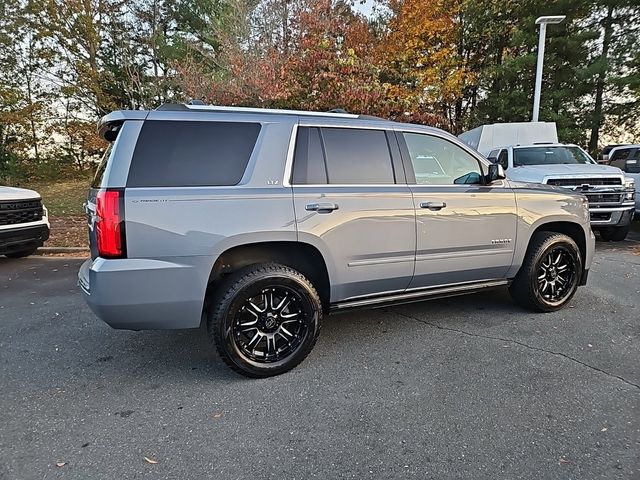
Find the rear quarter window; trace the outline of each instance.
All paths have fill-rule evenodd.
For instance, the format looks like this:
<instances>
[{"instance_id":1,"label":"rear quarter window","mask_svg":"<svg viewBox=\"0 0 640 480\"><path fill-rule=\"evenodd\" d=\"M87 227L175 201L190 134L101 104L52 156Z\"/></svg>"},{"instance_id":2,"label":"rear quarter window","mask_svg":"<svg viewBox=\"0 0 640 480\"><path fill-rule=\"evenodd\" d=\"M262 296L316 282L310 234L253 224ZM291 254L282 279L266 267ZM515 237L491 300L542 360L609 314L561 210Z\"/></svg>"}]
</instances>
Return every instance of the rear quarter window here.
<instances>
[{"instance_id":1,"label":"rear quarter window","mask_svg":"<svg viewBox=\"0 0 640 480\"><path fill-rule=\"evenodd\" d=\"M211 186L229 186L238 184L243 176L257 140L261 127L259 123L225 122L166 121L148 120L142 127L133 156L126 186L133 187Z\"/></svg>"},{"instance_id":2,"label":"rear quarter window","mask_svg":"<svg viewBox=\"0 0 640 480\"><path fill-rule=\"evenodd\" d=\"M108 144L108 145L99 163L95 174L91 184L91 188L100 188L103 180L104 174L106 170L107 164L113 148L114 143L112 142Z\"/></svg>"}]
</instances>

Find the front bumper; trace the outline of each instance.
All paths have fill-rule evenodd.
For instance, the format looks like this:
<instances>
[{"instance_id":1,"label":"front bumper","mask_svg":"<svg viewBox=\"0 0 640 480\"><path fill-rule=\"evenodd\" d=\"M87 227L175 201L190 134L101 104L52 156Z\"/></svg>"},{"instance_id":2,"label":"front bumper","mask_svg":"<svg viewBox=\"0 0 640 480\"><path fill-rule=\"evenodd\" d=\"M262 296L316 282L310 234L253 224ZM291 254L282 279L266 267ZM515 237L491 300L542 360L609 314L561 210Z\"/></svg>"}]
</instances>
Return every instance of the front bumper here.
<instances>
[{"instance_id":1,"label":"front bumper","mask_svg":"<svg viewBox=\"0 0 640 480\"><path fill-rule=\"evenodd\" d=\"M89 307L99 318L114 328L135 330L150 329L183 329L199 327L202 318L204 299L211 266L203 257L172 257L168 260L152 259L108 259L98 258L84 262L78 274L78 284Z\"/></svg>"},{"instance_id":2,"label":"front bumper","mask_svg":"<svg viewBox=\"0 0 640 480\"><path fill-rule=\"evenodd\" d=\"M31 224L27 226L18 224L9 228L4 228L0 230L0 255L25 251L38 248L43 245L45 241L49 238L50 231L48 223L41 223Z\"/></svg>"},{"instance_id":3,"label":"front bumper","mask_svg":"<svg viewBox=\"0 0 640 480\"><path fill-rule=\"evenodd\" d=\"M617 207L601 207L595 208L591 207L589 210L590 214L591 225L595 227L606 226L617 227L615 226L622 227L628 225L631 221L636 207L633 204Z\"/></svg>"}]
</instances>

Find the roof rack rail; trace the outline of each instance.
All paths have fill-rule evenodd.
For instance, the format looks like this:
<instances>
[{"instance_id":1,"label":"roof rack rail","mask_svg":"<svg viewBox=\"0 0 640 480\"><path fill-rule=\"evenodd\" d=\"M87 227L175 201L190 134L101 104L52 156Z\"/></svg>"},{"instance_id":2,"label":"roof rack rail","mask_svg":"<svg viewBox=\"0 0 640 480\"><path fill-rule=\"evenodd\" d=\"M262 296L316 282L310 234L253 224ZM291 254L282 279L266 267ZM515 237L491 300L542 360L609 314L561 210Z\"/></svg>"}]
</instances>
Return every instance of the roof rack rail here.
<instances>
[{"instance_id":1,"label":"roof rack rail","mask_svg":"<svg viewBox=\"0 0 640 480\"><path fill-rule=\"evenodd\" d=\"M167 103L159 106L154 110L159 111L208 111L221 113L226 112L232 113L261 114L311 116L337 117L377 121L389 121L388 119L367 115L360 115L351 113L341 108L335 108L325 112L261 108L245 107L210 105L205 104L201 101L195 99L186 104L182 103Z\"/></svg>"},{"instance_id":2,"label":"roof rack rail","mask_svg":"<svg viewBox=\"0 0 640 480\"><path fill-rule=\"evenodd\" d=\"M376 116L363 114L364 115L359 115L359 119L373 120L380 121L391 121L385 118Z\"/></svg>"},{"instance_id":3,"label":"roof rack rail","mask_svg":"<svg viewBox=\"0 0 640 480\"><path fill-rule=\"evenodd\" d=\"M159 111L187 111L188 109L186 105L184 104L165 103L159 106L154 110Z\"/></svg>"}]
</instances>

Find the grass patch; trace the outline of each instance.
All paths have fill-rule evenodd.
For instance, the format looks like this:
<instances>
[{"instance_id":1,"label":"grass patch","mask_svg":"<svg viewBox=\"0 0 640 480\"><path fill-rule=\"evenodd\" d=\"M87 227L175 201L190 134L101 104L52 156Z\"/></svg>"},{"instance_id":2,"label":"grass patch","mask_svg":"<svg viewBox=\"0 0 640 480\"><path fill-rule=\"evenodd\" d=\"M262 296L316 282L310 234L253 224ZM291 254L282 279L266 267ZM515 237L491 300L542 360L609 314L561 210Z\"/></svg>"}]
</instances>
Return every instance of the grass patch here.
<instances>
[{"instance_id":1,"label":"grass patch","mask_svg":"<svg viewBox=\"0 0 640 480\"><path fill-rule=\"evenodd\" d=\"M80 215L84 215L83 204L86 200L91 181L91 177L82 177L75 179L53 180L44 182L26 183L20 186L26 188L32 189L38 192L43 198L43 202L49 211L50 217L64 217Z\"/></svg>"},{"instance_id":2,"label":"grass patch","mask_svg":"<svg viewBox=\"0 0 640 480\"><path fill-rule=\"evenodd\" d=\"M49 218L51 225L50 237L44 246L59 247L86 247L88 243L87 224L83 207L91 182L91 176L82 176L78 178L19 182L21 183L15 186L34 190L40 194L49 212Z\"/></svg>"}]
</instances>

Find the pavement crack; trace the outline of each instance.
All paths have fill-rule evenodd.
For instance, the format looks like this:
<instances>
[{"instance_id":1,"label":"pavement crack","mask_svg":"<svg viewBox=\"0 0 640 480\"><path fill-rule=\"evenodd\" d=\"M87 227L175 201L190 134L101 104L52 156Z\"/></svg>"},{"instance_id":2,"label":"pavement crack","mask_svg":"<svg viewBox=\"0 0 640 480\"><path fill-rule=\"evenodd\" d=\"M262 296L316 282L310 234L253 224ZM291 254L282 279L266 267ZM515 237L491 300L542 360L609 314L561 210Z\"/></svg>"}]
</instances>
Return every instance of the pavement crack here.
<instances>
[{"instance_id":1,"label":"pavement crack","mask_svg":"<svg viewBox=\"0 0 640 480\"><path fill-rule=\"evenodd\" d=\"M432 327L441 330L449 331L468 336L516 344L523 347L531 350L545 353L556 356L561 357L590 369L621 381L626 384L640 391L640 385L632 382L623 377L606 371L597 367L584 362L564 353L533 346L518 340L495 336L473 333L463 330L444 326L424 320L402 313L395 311L394 313L407 319L415 321Z\"/></svg>"}]
</instances>

